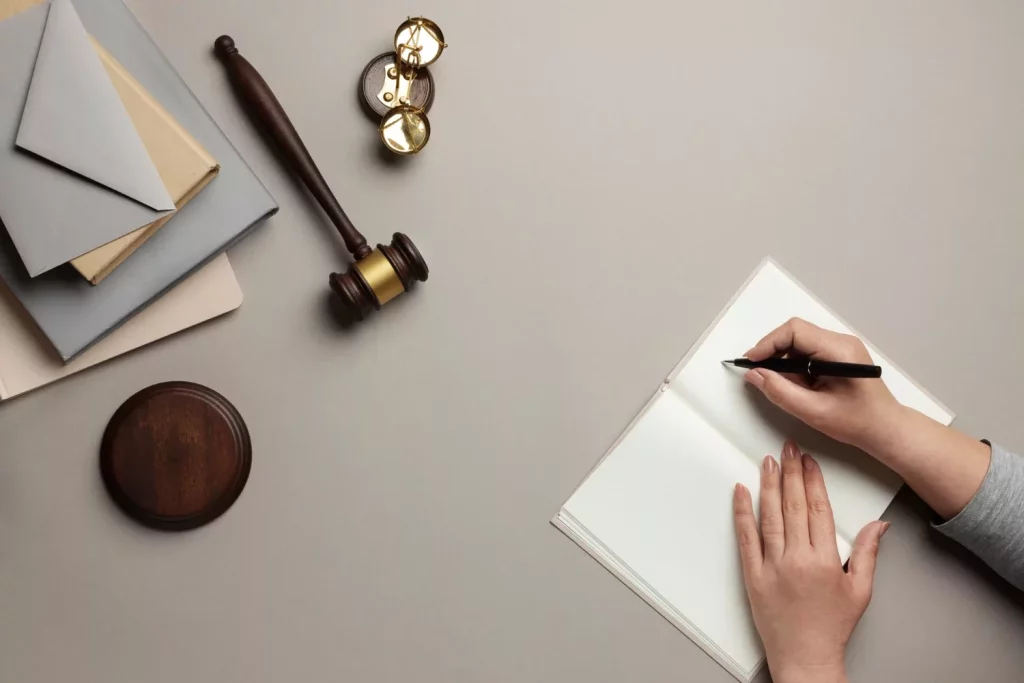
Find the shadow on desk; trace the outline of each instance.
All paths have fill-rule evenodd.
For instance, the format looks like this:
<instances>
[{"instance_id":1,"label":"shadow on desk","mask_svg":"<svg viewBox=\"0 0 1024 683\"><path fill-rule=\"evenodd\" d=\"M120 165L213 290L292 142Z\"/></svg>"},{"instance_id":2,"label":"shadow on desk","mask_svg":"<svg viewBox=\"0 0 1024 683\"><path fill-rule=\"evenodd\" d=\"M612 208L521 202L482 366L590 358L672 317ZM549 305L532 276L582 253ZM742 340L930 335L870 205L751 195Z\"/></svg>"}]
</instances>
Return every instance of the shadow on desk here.
<instances>
[{"instance_id":1,"label":"shadow on desk","mask_svg":"<svg viewBox=\"0 0 1024 683\"><path fill-rule=\"evenodd\" d=\"M1024 618L1024 594L1011 585L975 555L963 546L935 530L932 525L942 521L916 493L904 485L885 517L889 519L889 512L898 506L901 511L905 510L913 515L914 519L918 521L920 528L925 530L925 539L931 551L944 556L948 561L964 571L975 575L989 587L993 593L1003 600L1016 606Z\"/></svg>"},{"instance_id":2,"label":"shadow on desk","mask_svg":"<svg viewBox=\"0 0 1024 683\"><path fill-rule=\"evenodd\" d=\"M971 680L1018 680L1024 657L1018 645L1024 638L1024 596L963 547L941 535L931 527L935 514L905 486L882 517L893 524L881 543L871 603L849 643L846 663L851 681L923 681L960 683Z\"/></svg>"}]
</instances>

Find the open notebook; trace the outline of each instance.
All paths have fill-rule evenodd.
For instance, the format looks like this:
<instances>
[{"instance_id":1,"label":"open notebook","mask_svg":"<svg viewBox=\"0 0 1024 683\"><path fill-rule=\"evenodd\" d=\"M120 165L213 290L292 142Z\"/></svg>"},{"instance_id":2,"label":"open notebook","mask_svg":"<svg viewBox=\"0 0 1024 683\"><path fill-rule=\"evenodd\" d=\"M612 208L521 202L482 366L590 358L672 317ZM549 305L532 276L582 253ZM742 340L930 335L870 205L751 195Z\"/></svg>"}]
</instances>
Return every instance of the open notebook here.
<instances>
[{"instance_id":1,"label":"open notebook","mask_svg":"<svg viewBox=\"0 0 1024 683\"><path fill-rule=\"evenodd\" d=\"M636 592L742 682L754 678L764 662L764 652L752 622L744 590L732 519L732 496L735 483L744 483L758 500L760 462L766 454L778 455L784 440L791 436L820 462L834 510L840 556L847 561L855 535L865 524L880 517L902 484L894 474L860 452L822 436L777 409L743 380L743 371L721 365L721 360L738 356L786 319L796 316L837 332L853 332L776 264L766 260L663 384L640 414L560 510L553 523ZM947 425L954 417L868 344L875 362L883 368L882 378L898 400Z\"/></svg>"}]
</instances>

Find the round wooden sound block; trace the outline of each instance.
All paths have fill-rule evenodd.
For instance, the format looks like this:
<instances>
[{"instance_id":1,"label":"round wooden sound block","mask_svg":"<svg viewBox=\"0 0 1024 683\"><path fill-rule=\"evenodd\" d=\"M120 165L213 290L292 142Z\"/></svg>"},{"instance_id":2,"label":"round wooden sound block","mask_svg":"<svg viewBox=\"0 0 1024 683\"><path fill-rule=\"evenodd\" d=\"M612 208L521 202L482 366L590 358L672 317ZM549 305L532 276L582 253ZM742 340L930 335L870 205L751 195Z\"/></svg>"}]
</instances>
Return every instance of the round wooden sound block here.
<instances>
[{"instance_id":1,"label":"round wooden sound block","mask_svg":"<svg viewBox=\"0 0 1024 683\"><path fill-rule=\"evenodd\" d=\"M125 513L145 525L162 530L186 530L202 526L224 513L236 500L247 482L251 465L251 444L248 430L236 408L218 393L204 386L187 382L169 382L151 386L132 396L115 412L103 436L100 462L103 481L112 498Z\"/></svg>"}]
</instances>

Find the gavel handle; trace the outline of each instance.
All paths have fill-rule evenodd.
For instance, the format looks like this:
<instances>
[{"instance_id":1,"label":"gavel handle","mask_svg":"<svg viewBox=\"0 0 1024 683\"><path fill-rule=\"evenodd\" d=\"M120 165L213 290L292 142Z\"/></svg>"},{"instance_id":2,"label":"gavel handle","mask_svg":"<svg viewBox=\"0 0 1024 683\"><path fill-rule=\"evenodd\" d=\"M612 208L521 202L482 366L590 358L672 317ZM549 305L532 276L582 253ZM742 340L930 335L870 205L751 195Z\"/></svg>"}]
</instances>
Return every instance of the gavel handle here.
<instances>
[{"instance_id":1,"label":"gavel handle","mask_svg":"<svg viewBox=\"0 0 1024 683\"><path fill-rule=\"evenodd\" d=\"M301 180L323 209L342 237L347 248L356 260L361 260L372 252L365 238L354 226L331 191L283 108L266 82L256 70L238 51L232 38L225 35L215 40L215 52L226 67L229 77L250 115L257 120L263 133L268 135L284 154L293 171Z\"/></svg>"}]
</instances>

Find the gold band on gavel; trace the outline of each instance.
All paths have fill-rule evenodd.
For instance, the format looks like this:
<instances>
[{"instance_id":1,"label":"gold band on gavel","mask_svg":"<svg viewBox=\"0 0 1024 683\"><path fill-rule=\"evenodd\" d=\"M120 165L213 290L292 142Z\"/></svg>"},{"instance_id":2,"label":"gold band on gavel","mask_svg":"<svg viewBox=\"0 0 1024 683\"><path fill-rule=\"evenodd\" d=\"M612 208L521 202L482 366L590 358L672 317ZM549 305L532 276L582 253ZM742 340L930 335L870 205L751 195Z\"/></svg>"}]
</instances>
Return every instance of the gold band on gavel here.
<instances>
[{"instance_id":1,"label":"gold band on gavel","mask_svg":"<svg viewBox=\"0 0 1024 683\"><path fill-rule=\"evenodd\" d=\"M373 292L379 304L383 305L405 291L404 285L391 264L379 249L374 249L370 254L354 264Z\"/></svg>"}]
</instances>

